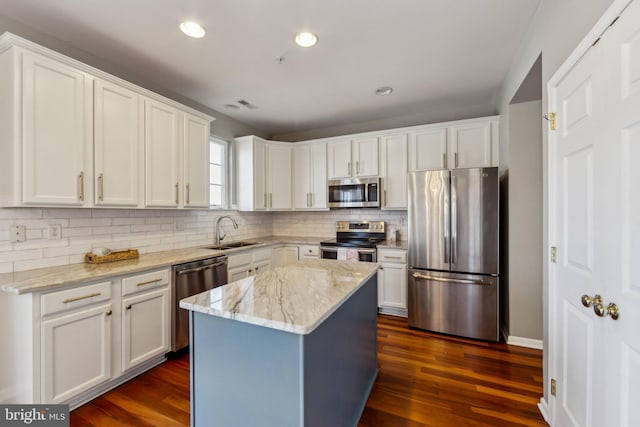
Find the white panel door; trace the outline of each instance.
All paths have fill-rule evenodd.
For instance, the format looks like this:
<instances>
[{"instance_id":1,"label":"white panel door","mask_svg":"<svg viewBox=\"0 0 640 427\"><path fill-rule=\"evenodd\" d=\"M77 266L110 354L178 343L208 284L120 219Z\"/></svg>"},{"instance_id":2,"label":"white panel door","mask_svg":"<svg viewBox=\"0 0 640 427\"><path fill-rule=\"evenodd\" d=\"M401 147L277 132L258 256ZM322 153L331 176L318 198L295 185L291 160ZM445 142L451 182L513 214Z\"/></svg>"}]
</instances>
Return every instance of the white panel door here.
<instances>
[{"instance_id":1,"label":"white panel door","mask_svg":"<svg viewBox=\"0 0 640 427\"><path fill-rule=\"evenodd\" d=\"M327 207L328 188L327 181L327 143L313 143L310 145L311 165L311 176L310 199L310 207L314 209L326 209Z\"/></svg>"},{"instance_id":2,"label":"white panel door","mask_svg":"<svg viewBox=\"0 0 640 427\"><path fill-rule=\"evenodd\" d=\"M553 415L552 424L559 426L635 426L640 418L640 343L640 282L632 269L640 254L640 198L637 187L640 177L637 166L640 161L640 3L635 1L621 17L551 91L551 104L558 115L558 131L552 131L550 159L550 240L558 245L558 264L550 264L550 329L554 335L551 352L552 374L558 381L557 395L552 407ZM583 295L589 297L602 296L586 308L582 303ZM612 303L619 309L619 318L614 320Z\"/></svg>"},{"instance_id":3,"label":"white panel door","mask_svg":"<svg viewBox=\"0 0 640 427\"><path fill-rule=\"evenodd\" d=\"M142 134L141 97L132 91L102 80L94 80L94 134L95 190L95 205L114 206L137 206L140 172L141 166L140 157Z\"/></svg>"},{"instance_id":4,"label":"white panel door","mask_svg":"<svg viewBox=\"0 0 640 427\"><path fill-rule=\"evenodd\" d=\"M84 120L86 101L84 93L85 76L82 72L32 53L24 53L22 57L23 70L22 74L23 158L23 203L79 206L84 203L84 184L87 179L84 168L85 144L85 127L89 125Z\"/></svg>"},{"instance_id":5,"label":"white panel door","mask_svg":"<svg viewBox=\"0 0 640 427\"><path fill-rule=\"evenodd\" d=\"M409 143L409 170L412 171L438 170L447 168L447 129L443 127L441 128L432 128L411 132Z\"/></svg>"},{"instance_id":6,"label":"white panel door","mask_svg":"<svg viewBox=\"0 0 640 427\"><path fill-rule=\"evenodd\" d=\"M253 193L254 201L254 210L265 210L268 206L266 161L266 146L264 142L258 141L253 141L253 169L254 195ZM242 189L238 189L238 191L242 191Z\"/></svg>"},{"instance_id":7,"label":"white panel door","mask_svg":"<svg viewBox=\"0 0 640 427\"><path fill-rule=\"evenodd\" d=\"M166 353L169 349L170 330L169 287L129 297L122 300L122 310L123 316L122 329L123 349L122 356L122 367L123 371L131 368L155 356Z\"/></svg>"},{"instance_id":8,"label":"white panel door","mask_svg":"<svg viewBox=\"0 0 640 427\"><path fill-rule=\"evenodd\" d=\"M145 99L145 205L151 207L177 207L179 203L178 157L178 110L168 105L151 99Z\"/></svg>"},{"instance_id":9,"label":"white panel door","mask_svg":"<svg viewBox=\"0 0 640 427\"><path fill-rule=\"evenodd\" d=\"M378 306L383 307L397 309L403 311L407 311L407 265L403 264L383 263L378 273L379 289Z\"/></svg>"},{"instance_id":10,"label":"white panel door","mask_svg":"<svg viewBox=\"0 0 640 427\"><path fill-rule=\"evenodd\" d=\"M357 177L370 176L375 176L379 175L378 168L378 136L371 136L367 137L353 139L353 152L351 168L352 168L352 175Z\"/></svg>"},{"instance_id":11,"label":"white panel door","mask_svg":"<svg viewBox=\"0 0 640 427\"><path fill-rule=\"evenodd\" d=\"M43 321L41 325L41 353L42 403L59 403L64 402L84 391L106 381L111 378L111 303Z\"/></svg>"},{"instance_id":12,"label":"white panel door","mask_svg":"<svg viewBox=\"0 0 640 427\"><path fill-rule=\"evenodd\" d=\"M329 179L348 178L352 176L351 147L351 142L348 138L343 140L329 142L327 146L328 152L328 159ZM353 169L355 172L355 165Z\"/></svg>"},{"instance_id":13,"label":"white panel door","mask_svg":"<svg viewBox=\"0 0 640 427\"><path fill-rule=\"evenodd\" d=\"M492 166L492 132L491 121L477 123L450 127L450 148L447 156L449 169L461 168L484 167L488 167Z\"/></svg>"},{"instance_id":14,"label":"white panel door","mask_svg":"<svg viewBox=\"0 0 640 427\"><path fill-rule=\"evenodd\" d=\"M311 167L311 145L301 145L299 146L294 146L292 150L293 162L293 180L292 184L293 188L293 205L294 209L307 209L311 207L310 201L312 176Z\"/></svg>"},{"instance_id":15,"label":"white panel door","mask_svg":"<svg viewBox=\"0 0 640 427\"><path fill-rule=\"evenodd\" d=\"M184 206L189 207L209 207L209 168L210 126L209 122L200 118L184 112L183 127L184 161L183 165L184 171L184 186L183 190L184 196Z\"/></svg>"},{"instance_id":16,"label":"white panel door","mask_svg":"<svg viewBox=\"0 0 640 427\"><path fill-rule=\"evenodd\" d=\"M267 144L267 155L268 163L267 167L268 179L268 208L274 210L292 209L292 201L291 178L292 170L291 147L283 145Z\"/></svg>"},{"instance_id":17,"label":"white panel door","mask_svg":"<svg viewBox=\"0 0 640 427\"><path fill-rule=\"evenodd\" d=\"M407 134L397 134L395 135L385 135L380 138L380 155L382 167L381 171L383 191L383 209L407 209L407 195L408 191L407 182L408 163L407 154Z\"/></svg>"}]
</instances>

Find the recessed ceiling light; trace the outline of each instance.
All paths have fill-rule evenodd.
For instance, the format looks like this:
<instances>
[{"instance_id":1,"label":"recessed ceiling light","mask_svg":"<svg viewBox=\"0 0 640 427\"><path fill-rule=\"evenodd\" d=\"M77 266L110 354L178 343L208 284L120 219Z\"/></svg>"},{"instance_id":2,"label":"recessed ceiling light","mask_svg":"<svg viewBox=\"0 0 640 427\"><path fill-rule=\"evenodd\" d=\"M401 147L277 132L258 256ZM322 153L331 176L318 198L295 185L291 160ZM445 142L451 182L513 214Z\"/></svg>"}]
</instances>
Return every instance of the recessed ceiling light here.
<instances>
[{"instance_id":1,"label":"recessed ceiling light","mask_svg":"<svg viewBox=\"0 0 640 427\"><path fill-rule=\"evenodd\" d=\"M379 96L383 96L388 95L392 93L393 89L392 87L385 86L383 87L379 87L379 88L375 90L375 94Z\"/></svg>"},{"instance_id":2,"label":"recessed ceiling light","mask_svg":"<svg viewBox=\"0 0 640 427\"><path fill-rule=\"evenodd\" d=\"M195 22L191 21L185 21L180 24L180 28L182 32L191 37L196 38L201 38L205 36L205 31L202 26Z\"/></svg>"},{"instance_id":3,"label":"recessed ceiling light","mask_svg":"<svg viewBox=\"0 0 640 427\"><path fill-rule=\"evenodd\" d=\"M315 45L316 44L318 39L316 35L312 33L308 32L301 32L296 35L295 40L296 44L297 44L302 47L311 47Z\"/></svg>"}]
</instances>

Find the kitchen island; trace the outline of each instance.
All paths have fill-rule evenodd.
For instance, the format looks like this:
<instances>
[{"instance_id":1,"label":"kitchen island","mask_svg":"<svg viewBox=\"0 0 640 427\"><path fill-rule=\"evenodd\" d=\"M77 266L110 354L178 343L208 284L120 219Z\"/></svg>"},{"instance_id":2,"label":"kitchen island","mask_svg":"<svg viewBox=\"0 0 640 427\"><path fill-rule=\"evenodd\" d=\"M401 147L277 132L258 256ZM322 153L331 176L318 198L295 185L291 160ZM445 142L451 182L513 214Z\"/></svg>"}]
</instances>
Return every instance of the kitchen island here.
<instances>
[{"instance_id":1,"label":"kitchen island","mask_svg":"<svg viewBox=\"0 0 640 427\"><path fill-rule=\"evenodd\" d=\"M182 300L181 307L191 311L191 425L196 426L353 426L357 424L377 374L377 264L323 260L310 260L271 270Z\"/></svg>"}]
</instances>

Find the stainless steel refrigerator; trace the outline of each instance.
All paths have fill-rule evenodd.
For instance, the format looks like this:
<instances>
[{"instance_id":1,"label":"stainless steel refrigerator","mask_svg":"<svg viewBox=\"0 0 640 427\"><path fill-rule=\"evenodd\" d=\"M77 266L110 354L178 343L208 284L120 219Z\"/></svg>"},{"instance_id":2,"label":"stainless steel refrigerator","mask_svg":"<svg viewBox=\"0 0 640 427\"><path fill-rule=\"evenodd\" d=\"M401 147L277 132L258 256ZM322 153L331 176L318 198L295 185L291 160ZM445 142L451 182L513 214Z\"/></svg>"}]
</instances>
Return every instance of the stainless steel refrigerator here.
<instances>
[{"instance_id":1,"label":"stainless steel refrigerator","mask_svg":"<svg viewBox=\"0 0 640 427\"><path fill-rule=\"evenodd\" d=\"M459 336L486 340L499 341L499 187L498 168L474 168L470 169L441 170L409 173L408 236L408 304L409 326Z\"/></svg>"}]
</instances>

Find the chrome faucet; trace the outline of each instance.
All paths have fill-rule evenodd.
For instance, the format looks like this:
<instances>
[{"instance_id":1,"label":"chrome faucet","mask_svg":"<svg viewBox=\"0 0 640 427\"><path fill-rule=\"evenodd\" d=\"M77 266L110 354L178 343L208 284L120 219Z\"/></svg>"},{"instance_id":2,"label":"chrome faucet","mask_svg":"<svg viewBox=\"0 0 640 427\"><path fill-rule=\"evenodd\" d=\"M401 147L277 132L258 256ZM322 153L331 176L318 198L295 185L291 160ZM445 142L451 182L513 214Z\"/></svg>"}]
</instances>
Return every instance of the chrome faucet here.
<instances>
[{"instance_id":1,"label":"chrome faucet","mask_svg":"<svg viewBox=\"0 0 640 427\"><path fill-rule=\"evenodd\" d=\"M220 216L217 220L215 226L215 230L214 243L215 245L219 245L222 240L226 237L226 233L221 236L220 235L220 222L225 218L230 220L233 224L234 229L238 229L238 225L234 218L230 217L232 216L225 215L224 216Z\"/></svg>"}]
</instances>

